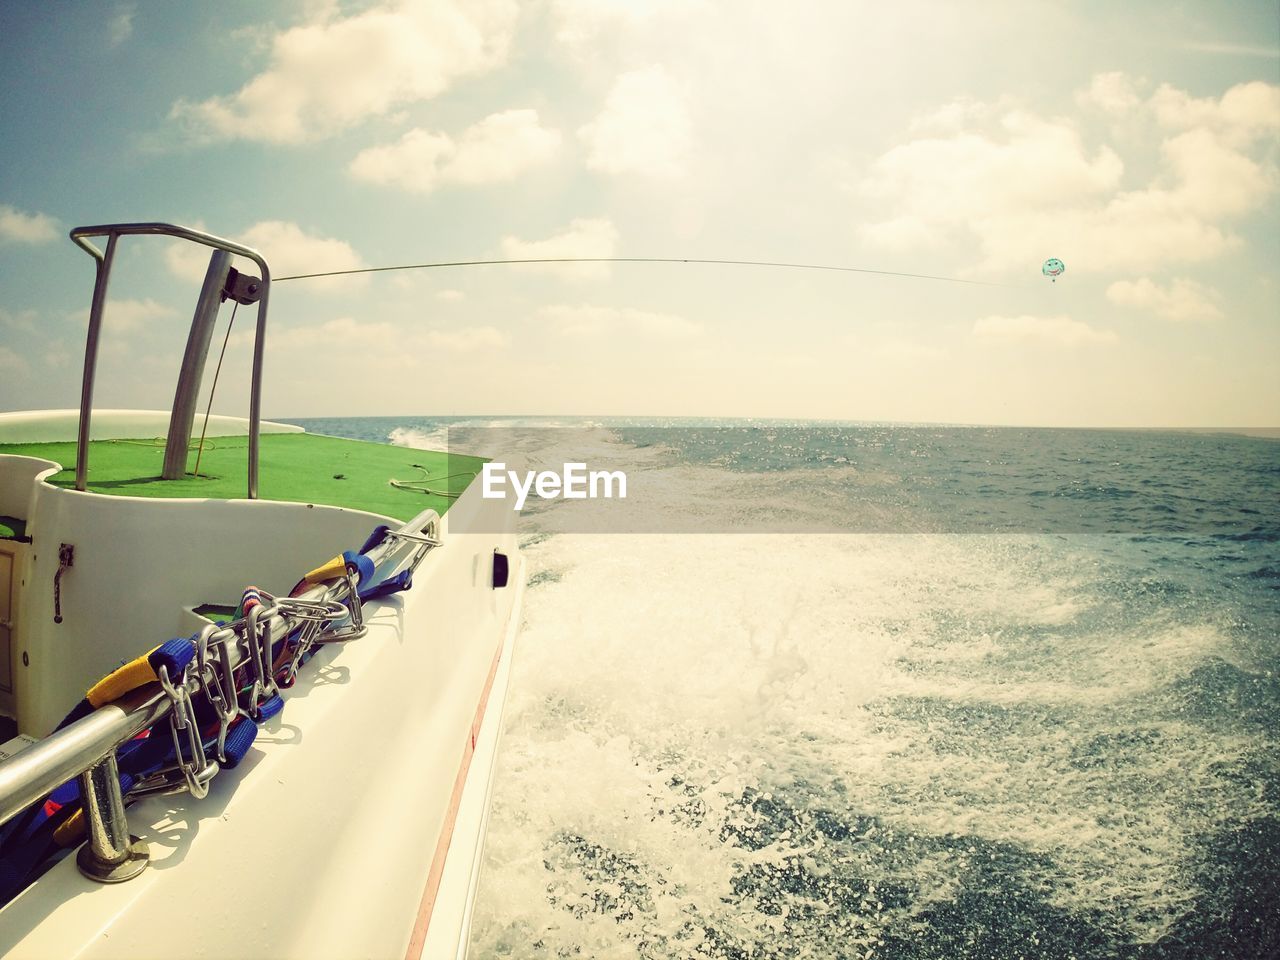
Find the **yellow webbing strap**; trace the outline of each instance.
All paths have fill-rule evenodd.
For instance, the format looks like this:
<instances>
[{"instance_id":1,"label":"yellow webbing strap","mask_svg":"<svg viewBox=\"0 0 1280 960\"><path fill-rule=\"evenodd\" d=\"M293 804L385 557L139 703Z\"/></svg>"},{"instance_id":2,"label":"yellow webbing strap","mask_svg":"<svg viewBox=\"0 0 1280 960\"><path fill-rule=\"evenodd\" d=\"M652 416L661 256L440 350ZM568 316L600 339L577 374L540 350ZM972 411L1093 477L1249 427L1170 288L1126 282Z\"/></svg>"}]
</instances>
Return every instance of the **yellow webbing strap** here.
<instances>
[{"instance_id":1,"label":"yellow webbing strap","mask_svg":"<svg viewBox=\"0 0 1280 960\"><path fill-rule=\"evenodd\" d=\"M78 842L84 834L84 820L83 807L76 810L60 825L53 831L53 839L59 846L65 848Z\"/></svg>"},{"instance_id":2,"label":"yellow webbing strap","mask_svg":"<svg viewBox=\"0 0 1280 960\"><path fill-rule=\"evenodd\" d=\"M327 563L311 571L304 576L303 581L310 583L320 583L341 578L346 575L346 563L343 555L338 555Z\"/></svg>"},{"instance_id":3,"label":"yellow webbing strap","mask_svg":"<svg viewBox=\"0 0 1280 960\"><path fill-rule=\"evenodd\" d=\"M148 658L153 650L123 665L98 682L87 692L86 699L94 709L111 702L142 685L158 680L158 676Z\"/></svg>"}]
</instances>

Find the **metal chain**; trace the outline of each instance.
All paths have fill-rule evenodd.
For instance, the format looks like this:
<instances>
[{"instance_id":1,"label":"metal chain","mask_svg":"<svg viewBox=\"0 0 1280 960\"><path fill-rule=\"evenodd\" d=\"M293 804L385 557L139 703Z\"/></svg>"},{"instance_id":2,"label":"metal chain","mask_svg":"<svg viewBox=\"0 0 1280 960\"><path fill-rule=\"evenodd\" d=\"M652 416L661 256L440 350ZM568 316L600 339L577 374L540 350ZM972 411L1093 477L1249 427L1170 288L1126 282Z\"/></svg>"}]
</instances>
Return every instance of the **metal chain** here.
<instances>
[{"instance_id":1,"label":"metal chain","mask_svg":"<svg viewBox=\"0 0 1280 960\"><path fill-rule=\"evenodd\" d=\"M191 700L191 685L200 690L200 684L193 681L193 664L189 663L177 685L173 684L169 677L167 667L162 665L159 670L159 682L174 706L168 717L174 746L177 769L181 772L189 791L199 799L207 795L209 783L219 770L218 763L207 760ZM183 747L183 731L186 735L186 756Z\"/></svg>"},{"instance_id":2,"label":"metal chain","mask_svg":"<svg viewBox=\"0 0 1280 960\"><path fill-rule=\"evenodd\" d=\"M129 798L186 790L201 799L226 758L225 747L229 728L240 717L256 720L261 705L294 682L299 666L320 644L348 642L367 634L354 565L348 565L344 577L321 598L274 597L258 589L260 599L240 621L226 625L207 624L195 639L195 656L175 684L164 665L159 668L159 683L172 705L168 720L175 753L175 763L139 781L129 793ZM385 539L418 547L403 568L412 574L430 550L441 545L437 518L429 521L420 535L387 530ZM219 720L215 757L208 756L196 717L194 698L204 696ZM273 666L272 622L283 617L288 628L283 640L290 659L278 672ZM233 663L233 646L239 646L242 654L239 663ZM238 692L249 682L243 702Z\"/></svg>"}]
</instances>

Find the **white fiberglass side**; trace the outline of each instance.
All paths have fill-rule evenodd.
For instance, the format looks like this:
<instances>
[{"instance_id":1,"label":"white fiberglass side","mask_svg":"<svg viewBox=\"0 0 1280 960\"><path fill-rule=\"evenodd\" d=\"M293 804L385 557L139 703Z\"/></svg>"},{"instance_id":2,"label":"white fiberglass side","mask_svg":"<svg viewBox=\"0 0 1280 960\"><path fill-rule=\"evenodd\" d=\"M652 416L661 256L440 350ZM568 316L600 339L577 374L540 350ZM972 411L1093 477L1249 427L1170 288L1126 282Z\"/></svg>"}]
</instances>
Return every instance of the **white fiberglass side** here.
<instances>
[{"instance_id":1,"label":"white fiberglass side","mask_svg":"<svg viewBox=\"0 0 1280 960\"><path fill-rule=\"evenodd\" d=\"M61 956L146 958L163 956L404 957L442 829L450 819L454 787L494 658L513 620L518 589L492 589L493 552L498 548L512 557L512 574L521 574L514 534L450 533L445 516L443 546L427 554L409 591L366 605L367 636L348 644L327 646L301 670L297 685L283 692L285 709L265 724L243 765L214 777L208 797L198 801L187 794L145 799L129 809L130 830L150 843L154 863L136 879L117 885L100 885L83 878L67 857L0 912L0 954L15 957ZM450 853L473 858L476 837L456 837ZM456 905L434 919L457 930ZM465 509L480 499L475 486L458 501ZM500 710L503 692L493 689L489 710ZM471 775L488 777L487 763L476 763ZM501 502L485 502L480 509L509 509Z\"/></svg>"},{"instance_id":2,"label":"white fiberglass side","mask_svg":"<svg viewBox=\"0 0 1280 960\"><path fill-rule=\"evenodd\" d=\"M485 836L487 832L496 760L504 726L504 713L525 582L524 569L517 570L513 560L512 586L517 592L502 655L496 671L486 711L476 736L470 772L460 798L452 840L444 866L432 915L433 921L427 930L421 951L415 958L410 952L406 960L467 960L473 909L482 867Z\"/></svg>"},{"instance_id":3,"label":"white fiberglass side","mask_svg":"<svg viewBox=\"0 0 1280 960\"><path fill-rule=\"evenodd\" d=\"M58 472L61 468L56 462L38 458L0 454L0 516L10 516L27 520L30 516L33 482L42 476Z\"/></svg>"},{"instance_id":4,"label":"white fiberglass side","mask_svg":"<svg viewBox=\"0 0 1280 960\"><path fill-rule=\"evenodd\" d=\"M174 636L192 632L183 608L206 603L236 606L246 586L255 585L273 593L289 591L302 575L346 549L357 549L371 530L386 519L373 514L333 507L257 500L195 500L128 498L64 489L35 480L27 531L32 539L23 603L23 621L14 654L14 691L19 731L44 737L83 696L87 688L116 667ZM61 544L74 548L73 566L63 571L56 590Z\"/></svg>"}]
</instances>

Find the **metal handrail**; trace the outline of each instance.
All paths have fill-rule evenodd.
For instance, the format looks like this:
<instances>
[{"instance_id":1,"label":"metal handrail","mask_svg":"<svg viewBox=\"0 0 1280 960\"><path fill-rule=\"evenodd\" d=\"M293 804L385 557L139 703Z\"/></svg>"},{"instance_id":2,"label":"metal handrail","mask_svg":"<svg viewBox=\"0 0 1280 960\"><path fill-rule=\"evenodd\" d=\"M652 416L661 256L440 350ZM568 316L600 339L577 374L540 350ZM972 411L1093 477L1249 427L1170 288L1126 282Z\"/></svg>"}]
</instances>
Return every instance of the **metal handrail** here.
<instances>
[{"instance_id":1,"label":"metal handrail","mask_svg":"<svg viewBox=\"0 0 1280 960\"><path fill-rule=\"evenodd\" d=\"M145 688L101 708L0 763L0 824L5 822L102 759L105 755L167 715L172 704L162 691L147 692Z\"/></svg>"},{"instance_id":2,"label":"metal handrail","mask_svg":"<svg viewBox=\"0 0 1280 960\"><path fill-rule=\"evenodd\" d=\"M97 709L0 763L0 825L7 821L68 780L85 773L134 736L170 714L174 701L164 692L149 685ZM415 567L432 547L439 546L439 514L429 508L389 534L368 556L379 567L401 550L415 550L407 563L402 559L396 562L397 569ZM257 619L266 621L272 645L297 628L299 617L273 604ZM234 669L248 658L249 652L243 629L248 617L226 625L219 631L235 634L236 642L226 645ZM303 594L300 599L345 600L349 587L345 580L331 587L317 586ZM203 684L209 677L199 677L197 682Z\"/></svg>"},{"instance_id":3,"label":"metal handrail","mask_svg":"<svg viewBox=\"0 0 1280 960\"><path fill-rule=\"evenodd\" d=\"M163 690L149 685L96 709L85 717L53 733L12 757L0 762L0 824L6 822L29 805L97 763L121 745L169 714L173 708L172 701ZM286 614L279 613L268 621L273 644L295 628ZM233 670L245 660L245 653L238 643L229 647ZM223 627L233 631L243 620ZM317 587L314 592L325 593L324 587ZM340 585L335 592L345 591L345 585Z\"/></svg>"},{"instance_id":4,"label":"metal handrail","mask_svg":"<svg viewBox=\"0 0 1280 960\"><path fill-rule=\"evenodd\" d=\"M94 291L87 332L80 412L76 470L76 489L83 491L87 487L88 453L93 395L100 329L117 241L121 236L140 235L161 235L188 240L251 259L261 271L261 290L259 298L251 382L248 453L248 499L257 499L263 359L270 279L270 270L264 258L254 249L199 230L162 222L125 223L76 227L70 231L70 239L94 258L96 271ZM98 249L89 239L104 236L108 239L105 252Z\"/></svg>"}]
</instances>

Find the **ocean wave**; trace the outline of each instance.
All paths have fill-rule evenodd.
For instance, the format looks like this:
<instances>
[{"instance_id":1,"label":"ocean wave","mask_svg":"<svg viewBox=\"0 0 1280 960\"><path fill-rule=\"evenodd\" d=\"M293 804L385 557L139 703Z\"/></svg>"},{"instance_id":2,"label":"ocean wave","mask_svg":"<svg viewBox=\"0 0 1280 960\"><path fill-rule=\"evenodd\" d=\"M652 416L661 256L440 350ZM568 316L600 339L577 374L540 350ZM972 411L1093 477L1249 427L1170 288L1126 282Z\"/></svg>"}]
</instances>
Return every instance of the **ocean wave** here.
<instances>
[{"instance_id":1,"label":"ocean wave","mask_svg":"<svg viewBox=\"0 0 1280 960\"><path fill-rule=\"evenodd\" d=\"M1225 828L1275 814L1258 786L1276 767L1250 727L1217 722L1249 690L1260 709L1280 694L1223 668L1233 635L1193 596L1129 569L1146 555L1122 546L1104 559L1090 544L1052 537L857 536L645 537L556 535L529 550L532 567L558 571L530 594L512 693L475 934L479 955L653 957L989 957L1030 950L1041 956L1197 956L1197 945L1268 933L1213 924L1196 914L1224 898L1247 901L1260 878L1234 867L1239 889L1205 887L1206 852Z\"/></svg>"}]
</instances>

